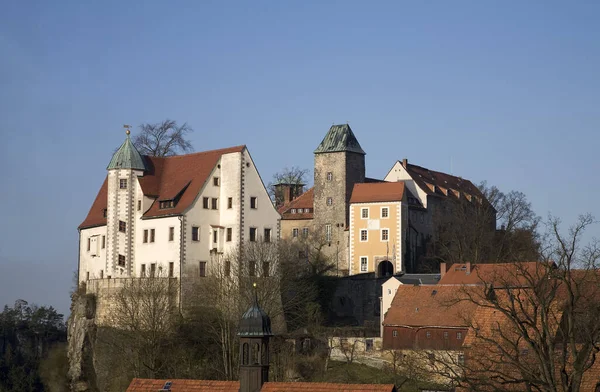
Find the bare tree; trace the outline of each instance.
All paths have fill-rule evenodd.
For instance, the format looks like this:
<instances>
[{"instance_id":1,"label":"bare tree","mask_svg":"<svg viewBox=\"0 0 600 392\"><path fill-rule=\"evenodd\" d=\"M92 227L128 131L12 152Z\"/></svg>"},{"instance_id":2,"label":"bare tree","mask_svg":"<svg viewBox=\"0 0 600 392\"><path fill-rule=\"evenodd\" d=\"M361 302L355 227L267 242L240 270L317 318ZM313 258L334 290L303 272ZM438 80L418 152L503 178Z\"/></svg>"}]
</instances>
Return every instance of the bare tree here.
<instances>
[{"instance_id":1,"label":"bare tree","mask_svg":"<svg viewBox=\"0 0 600 392\"><path fill-rule=\"evenodd\" d=\"M600 260L600 247L597 239L586 245L581 245L581 239L586 229L595 222L589 214L581 217L566 235L561 232L559 219L550 218L547 223L548 231L543 252L545 261L535 264L517 263L487 280L481 290L463 290L453 302L468 301L477 304L477 310L471 318L466 320L469 330L465 344L465 357L442 357L437 359L437 370L457 385L476 391L482 390L507 391L521 390L534 391L579 391L589 369L595 364L597 354L600 350L600 323L597 316L600 312L600 272L597 267Z\"/></svg>"},{"instance_id":2,"label":"bare tree","mask_svg":"<svg viewBox=\"0 0 600 392\"><path fill-rule=\"evenodd\" d=\"M294 198L300 195L303 191L305 185L307 185L307 180L308 170L297 167L290 168L286 168L274 174L272 179L268 186L269 195L276 206L280 206L284 204L285 197L284 193L286 190L292 193L290 198Z\"/></svg>"},{"instance_id":3,"label":"bare tree","mask_svg":"<svg viewBox=\"0 0 600 392\"><path fill-rule=\"evenodd\" d=\"M146 123L139 126L141 132L133 137L133 143L140 153L144 155L162 157L175 155L192 152L194 148L186 136L194 130L188 124L178 125L176 121L168 119L158 123L152 124Z\"/></svg>"}]
</instances>

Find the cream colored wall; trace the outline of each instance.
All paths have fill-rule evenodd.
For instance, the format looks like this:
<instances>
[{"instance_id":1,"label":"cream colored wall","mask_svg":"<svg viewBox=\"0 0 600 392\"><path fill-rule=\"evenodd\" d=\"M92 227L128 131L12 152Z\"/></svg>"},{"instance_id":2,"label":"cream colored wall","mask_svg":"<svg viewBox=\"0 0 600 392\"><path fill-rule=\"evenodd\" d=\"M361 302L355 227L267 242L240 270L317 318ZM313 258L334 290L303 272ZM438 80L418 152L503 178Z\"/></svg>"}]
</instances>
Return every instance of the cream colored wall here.
<instances>
[{"instance_id":1,"label":"cream colored wall","mask_svg":"<svg viewBox=\"0 0 600 392\"><path fill-rule=\"evenodd\" d=\"M402 214L400 202L387 202L383 203L352 203L350 209L350 275L368 272L376 272L378 263L387 257L389 261L393 263L395 258L394 274L399 271L401 263L402 241L401 218ZM360 271L360 258L364 256L368 257L368 262L367 271ZM368 239L365 243L360 241L360 233L361 229L368 229ZM389 229L388 241L381 241L381 235L382 229ZM381 218L381 207L389 207L388 218ZM369 219L363 219L361 211L364 207L369 209Z\"/></svg>"},{"instance_id":2,"label":"cream colored wall","mask_svg":"<svg viewBox=\"0 0 600 392\"><path fill-rule=\"evenodd\" d=\"M384 329L383 326L383 322L386 314L389 309L398 289L402 283L397 279L391 276L382 286L381 302L380 313L380 323L381 337L383 338Z\"/></svg>"},{"instance_id":3,"label":"cream colored wall","mask_svg":"<svg viewBox=\"0 0 600 392\"><path fill-rule=\"evenodd\" d=\"M106 261L106 247L102 249L102 237L107 235L107 226L101 226L81 230L80 231L80 241L79 252L80 256L79 263L79 282L86 281L88 271L90 279L100 278L101 271L104 270ZM91 245L92 247L90 251L87 250L87 238L94 239Z\"/></svg>"},{"instance_id":4,"label":"cream colored wall","mask_svg":"<svg viewBox=\"0 0 600 392\"><path fill-rule=\"evenodd\" d=\"M388 173L384 179L384 181L392 182L405 181L405 185L413 195L417 196L424 207L427 207L427 194L420 187L416 185L414 181L410 175L406 170L400 161L397 161L392 168Z\"/></svg>"},{"instance_id":5,"label":"cream colored wall","mask_svg":"<svg viewBox=\"0 0 600 392\"><path fill-rule=\"evenodd\" d=\"M293 220L288 219L284 220L281 220L281 239L293 239L293 229L297 228L299 232L298 238L302 238L302 229L306 227L309 228L309 234L314 230L313 223L312 219Z\"/></svg>"}]
</instances>

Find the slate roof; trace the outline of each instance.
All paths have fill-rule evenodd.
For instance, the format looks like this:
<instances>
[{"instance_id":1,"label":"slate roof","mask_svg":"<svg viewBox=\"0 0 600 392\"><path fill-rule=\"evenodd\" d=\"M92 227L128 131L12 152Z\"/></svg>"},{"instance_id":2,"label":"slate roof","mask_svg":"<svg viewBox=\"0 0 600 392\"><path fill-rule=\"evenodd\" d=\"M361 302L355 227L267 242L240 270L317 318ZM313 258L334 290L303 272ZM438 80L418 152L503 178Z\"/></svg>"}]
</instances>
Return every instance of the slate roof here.
<instances>
[{"instance_id":1,"label":"slate roof","mask_svg":"<svg viewBox=\"0 0 600 392\"><path fill-rule=\"evenodd\" d=\"M255 291L254 303L250 307L243 315L240 322L238 336L253 337L260 337L273 336L271 328L271 321L269 317L259 306L257 296Z\"/></svg>"},{"instance_id":2,"label":"slate roof","mask_svg":"<svg viewBox=\"0 0 600 392\"><path fill-rule=\"evenodd\" d=\"M468 327L467 321L478 307L470 301L456 301L461 298L465 298L466 291L482 290L478 287L444 286L418 286L400 285L395 295L390 308L386 314L383 324L388 325L419 327Z\"/></svg>"},{"instance_id":3,"label":"slate roof","mask_svg":"<svg viewBox=\"0 0 600 392\"><path fill-rule=\"evenodd\" d=\"M144 213L143 218L156 217L181 214L191 205L206 182L210 174L222 155L232 153L240 153L247 147L244 145L227 148L177 156L163 157L154 157L144 156L146 163L146 169L143 177L137 177L144 195L151 197L156 199L149 209ZM79 229L97 226L106 225L106 219L103 212L107 207L108 182L106 178L86 218L80 225ZM157 201L173 199L178 196L178 200L174 208L160 209Z\"/></svg>"},{"instance_id":4,"label":"slate roof","mask_svg":"<svg viewBox=\"0 0 600 392\"><path fill-rule=\"evenodd\" d=\"M113 155L109 164L106 170L115 169L129 169L144 170L146 169L142 155L138 151L133 144L130 139L130 135L128 133L126 139L123 143L119 148Z\"/></svg>"},{"instance_id":5,"label":"slate roof","mask_svg":"<svg viewBox=\"0 0 600 392\"><path fill-rule=\"evenodd\" d=\"M278 212L281 214L282 218L287 220L306 219L313 219L314 205L314 187L308 190L298 197L290 202L279 208ZM293 209L299 210L300 208L304 210L305 209L310 209L310 212L296 213L289 212Z\"/></svg>"},{"instance_id":6,"label":"slate roof","mask_svg":"<svg viewBox=\"0 0 600 392\"><path fill-rule=\"evenodd\" d=\"M166 382L171 382L171 392L208 392L212 391L221 392L239 392L240 386L240 381L224 381L194 380L176 379L172 380L164 379L146 379L134 378L128 388L126 392L156 392L162 390ZM351 384L329 383L291 382L267 382L261 387L261 392L348 392L396 392L396 387L392 384Z\"/></svg>"},{"instance_id":7,"label":"slate roof","mask_svg":"<svg viewBox=\"0 0 600 392\"><path fill-rule=\"evenodd\" d=\"M366 154L361 147L357 139L348 124L343 124L339 125L332 125L330 129L320 144L314 152L316 154L320 153L341 152L352 152L364 155Z\"/></svg>"},{"instance_id":8,"label":"slate roof","mask_svg":"<svg viewBox=\"0 0 600 392\"><path fill-rule=\"evenodd\" d=\"M354 185L350 201L350 203L384 202L397 201L402 201L405 193L405 185L403 181L398 182L385 182L363 183L358 183Z\"/></svg>"},{"instance_id":9,"label":"slate roof","mask_svg":"<svg viewBox=\"0 0 600 392\"><path fill-rule=\"evenodd\" d=\"M524 273L534 277L538 274L543 274L545 266L538 262L523 262L519 263L507 263L471 264L471 272L467 274L467 264L454 264L449 267L438 283L440 285L480 285L493 283L495 287L508 286L523 286L528 284L524 277Z\"/></svg>"}]
</instances>

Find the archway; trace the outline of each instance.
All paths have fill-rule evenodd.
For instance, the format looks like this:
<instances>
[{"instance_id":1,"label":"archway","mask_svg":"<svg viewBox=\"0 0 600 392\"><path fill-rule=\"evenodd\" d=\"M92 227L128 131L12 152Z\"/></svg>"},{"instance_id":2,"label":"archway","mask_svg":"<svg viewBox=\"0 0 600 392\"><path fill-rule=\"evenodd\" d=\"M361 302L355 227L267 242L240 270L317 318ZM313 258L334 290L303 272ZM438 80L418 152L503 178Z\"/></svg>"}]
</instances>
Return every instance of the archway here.
<instances>
[{"instance_id":1,"label":"archway","mask_svg":"<svg viewBox=\"0 0 600 392\"><path fill-rule=\"evenodd\" d=\"M386 260L382 261L378 264L377 272L377 275L380 277L385 276L389 276L393 275L394 269L393 265L390 261Z\"/></svg>"}]
</instances>

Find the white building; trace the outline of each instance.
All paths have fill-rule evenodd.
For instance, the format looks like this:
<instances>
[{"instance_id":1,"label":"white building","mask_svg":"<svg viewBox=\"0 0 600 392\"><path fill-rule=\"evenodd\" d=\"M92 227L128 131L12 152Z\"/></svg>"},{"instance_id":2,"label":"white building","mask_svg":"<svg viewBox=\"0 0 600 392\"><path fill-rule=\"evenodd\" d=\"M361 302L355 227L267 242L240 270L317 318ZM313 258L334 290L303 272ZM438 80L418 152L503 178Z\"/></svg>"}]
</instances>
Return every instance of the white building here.
<instances>
[{"instance_id":1,"label":"white building","mask_svg":"<svg viewBox=\"0 0 600 392\"><path fill-rule=\"evenodd\" d=\"M211 263L226 263L226 258L213 256L236 251L246 241L275 241L279 236L279 215L272 203L246 146L241 146L170 157L158 157L142 156L133 145L128 134L125 141L114 155L107 168L108 174L86 218L79 227L79 281L157 275L175 277L190 275L205 276L211 272Z\"/></svg>"}]
</instances>

